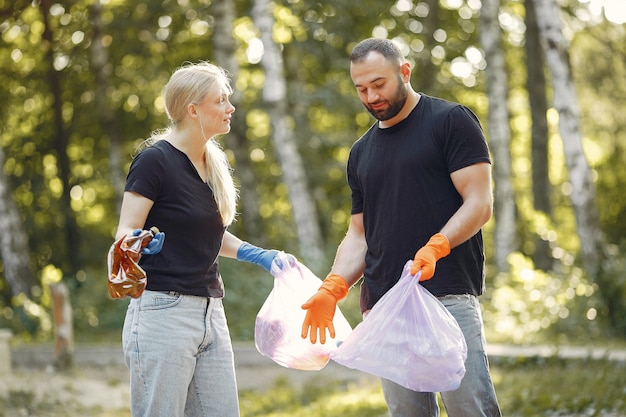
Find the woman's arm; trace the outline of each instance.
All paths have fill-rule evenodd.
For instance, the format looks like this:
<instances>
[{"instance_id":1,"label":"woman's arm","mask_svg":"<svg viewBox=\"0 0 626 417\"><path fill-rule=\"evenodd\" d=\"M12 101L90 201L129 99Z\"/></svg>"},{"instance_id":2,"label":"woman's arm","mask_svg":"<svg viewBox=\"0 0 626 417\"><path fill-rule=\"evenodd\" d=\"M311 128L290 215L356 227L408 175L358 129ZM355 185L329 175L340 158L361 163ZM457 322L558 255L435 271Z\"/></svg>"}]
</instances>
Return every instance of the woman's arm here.
<instances>
[{"instance_id":1,"label":"woman's arm","mask_svg":"<svg viewBox=\"0 0 626 417\"><path fill-rule=\"evenodd\" d=\"M115 240L132 233L135 229L143 229L149 213L154 203L153 201L139 194L128 191L124 193Z\"/></svg>"},{"instance_id":2,"label":"woman's arm","mask_svg":"<svg viewBox=\"0 0 626 417\"><path fill-rule=\"evenodd\" d=\"M219 256L236 259L237 257L237 252L243 241L231 233L227 231L224 234L221 248L219 254Z\"/></svg>"}]
</instances>

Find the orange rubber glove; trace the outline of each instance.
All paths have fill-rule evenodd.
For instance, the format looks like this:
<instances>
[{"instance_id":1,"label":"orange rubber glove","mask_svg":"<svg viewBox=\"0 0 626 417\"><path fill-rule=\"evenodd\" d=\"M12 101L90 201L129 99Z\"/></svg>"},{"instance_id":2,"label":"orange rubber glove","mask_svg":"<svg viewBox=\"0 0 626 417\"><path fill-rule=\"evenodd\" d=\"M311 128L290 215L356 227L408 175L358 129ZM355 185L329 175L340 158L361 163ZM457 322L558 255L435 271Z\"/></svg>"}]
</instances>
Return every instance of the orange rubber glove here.
<instances>
[{"instance_id":1,"label":"orange rubber glove","mask_svg":"<svg viewBox=\"0 0 626 417\"><path fill-rule=\"evenodd\" d=\"M427 244L418 250L415 255L413 264L410 271L411 275L415 275L420 269L422 272L419 280L424 281L433 277L437 261L450 253L450 244L446 236L440 233L437 233L431 237Z\"/></svg>"},{"instance_id":2,"label":"orange rubber glove","mask_svg":"<svg viewBox=\"0 0 626 417\"><path fill-rule=\"evenodd\" d=\"M347 295L349 290L348 284L344 278L337 274L329 274L323 282L317 293L312 296L306 303L302 305L302 309L307 310L302 329L302 338L305 339L310 330L310 339L311 343L315 344L317 340L317 335L319 330L320 343L324 344L326 340L326 331L328 328L331 338L335 338L335 331L333 321L337 303Z\"/></svg>"}]
</instances>

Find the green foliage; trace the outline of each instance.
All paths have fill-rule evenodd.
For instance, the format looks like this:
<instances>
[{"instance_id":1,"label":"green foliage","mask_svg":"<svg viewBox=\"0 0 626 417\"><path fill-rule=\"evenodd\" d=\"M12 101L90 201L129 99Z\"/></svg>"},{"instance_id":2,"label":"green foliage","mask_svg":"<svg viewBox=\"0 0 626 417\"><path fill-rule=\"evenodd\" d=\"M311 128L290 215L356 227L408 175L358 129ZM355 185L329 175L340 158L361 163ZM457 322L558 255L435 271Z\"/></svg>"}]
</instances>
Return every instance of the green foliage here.
<instances>
[{"instance_id":1,"label":"green foliage","mask_svg":"<svg viewBox=\"0 0 626 417\"><path fill-rule=\"evenodd\" d=\"M484 319L489 342L544 343L549 340L562 343L577 343L577 339L588 343L590 338L607 337L606 324L600 322L601 301L598 297L598 286L588 281L581 269L572 264L573 257L564 255L558 262L558 268L547 272L536 269L530 259L519 253L514 253L509 256L510 269L505 272L500 272L489 279L488 291L483 301Z\"/></svg>"},{"instance_id":2,"label":"green foliage","mask_svg":"<svg viewBox=\"0 0 626 417\"><path fill-rule=\"evenodd\" d=\"M47 339L53 333L46 281L49 271L59 271L70 287L77 337L119 337L126 302L107 298L104 259L118 219L117 192L110 173L112 139L102 116L101 99L112 115L121 149L121 166L126 170L138 143L152 131L167 123L159 93L171 72L185 61L213 60L212 35L216 24L211 1L102 1L102 46L107 55L103 70L108 82L102 86L95 72L93 2L60 0L51 5L47 23L38 2L0 1L0 100L0 144L6 156L4 167L29 240L33 268L38 282L31 299L12 296L6 280L0 276L0 324L29 339ZM610 334L602 327L625 326L605 317L625 317L623 265L626 201L621 185L625 180L626 119L623 110L626 98L625 28L581 12L587 3L573 1L567 27L572 35L571 58L579 95L587 156L594 171L601 222L611 256L605 272L616 286L604 289L575 266L579 246L560 138L550 139L550 180L553 185L553 219L532 210L529 128L523 61L522 4L506 1L502 6L505 52L509 70L513 168L520 253L512 255L510 272L489 271L485 311L486 324L494 340L527 340L553 334ZM274 3L274 40L281 45L288 85L288 105L297 145L306 167L308 184L319 214L328 266L348 225L351 196L345 180L345 166L350 146L373 121L358 101L348 73L348 54L357 40L374 35L391 37L402 43L414 68L413 82L417 90L468 104L485 121L487 108L482 71L485 67L477 40L479 11L472 2L393 2L387 6L375 1L314 2L305 0ZM260 103L264 77L257 62L249 59L248 46L259 34L250 17L251 1L237 1L233 34L236 44L235 56L240 68L235 88L243 93L234 121L245 126L246 146L257 182L263 238L269 245L298 254L291 207L273 151L267 114ZM225 302L234 339L250 340L256 313L271 288L271 278L257 268L224 260L222 270L228 293ZM539 271L532 264L537 237L551 242L554 265L551 271ZM54 145L60 131L67 133L68 190L64 189L60 152ZM352 324L359 323L358 291L354 291L341 307ZM76 250L68 246L69 222L73 218L78 226ZM489 225L485 234L488 257L493 253ZM613 306L602 302L606 294L614 294ZM59 94L52 89L51 77L59 79ZM233 232L246 231L245 224L235 223ZM556 132L554 112L549 112L551 129ZM226 136L223 140L227 153L232 145ZM54 106L59 105L61 118L55 119ZM70 265L74 254L80 265ZM44 40L48 28L52 42ZM62 198L69 191L69 204Z\"/></svg>"},{"instance_id":3,"label":"green foliage","mask_svg":"<svg viewBox=\"0 0 626 417\"><path fill-rule=\"evenodd\" d=\"M620 416L626 414L626 405L623 378L626 367L624 363L600 360L564 360L556 358L529 358L500 363L492 367L496 389L503 415L526 417L532 417L540 415L575 415L594 416L613 415Z\"/></svg>"},{"instance_id":4,"label":"green foliage","mask_svg":"<svg viewBox=\"0 0 626 417\"><path fill-rule=\"evenodd\" d=\"M241 263L228 259L220 260L220 268L225 287L226 295L223 301L228 320L231 337L235 340L253 340L256 315L273 287L273 277L260 267L254 265Z\"/></svg>"}]
</instances>

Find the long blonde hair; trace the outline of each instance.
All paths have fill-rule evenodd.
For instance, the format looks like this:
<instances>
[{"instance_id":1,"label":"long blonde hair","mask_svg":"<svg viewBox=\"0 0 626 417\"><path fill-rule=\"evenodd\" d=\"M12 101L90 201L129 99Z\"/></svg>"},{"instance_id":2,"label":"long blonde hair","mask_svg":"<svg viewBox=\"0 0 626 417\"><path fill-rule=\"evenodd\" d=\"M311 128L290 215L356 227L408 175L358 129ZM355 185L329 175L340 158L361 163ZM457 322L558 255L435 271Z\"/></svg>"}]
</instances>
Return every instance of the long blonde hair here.
<instances>
[{"instance_id":1,"label":"long blonde hair","mask_svg":"<svg viewBox=\"0 0 626 417\"><path fill-rule=\"evenodd\" d=\"M170 78L163 91L166 112L171 124L171 126L163 130L153 133L148 142L153 143L168 136L171 132L173 126L184 118L189 104L198 104L217 87L217 91L233 92L226 72L223 68L207 62L194 63L187 63L176 70ZM207 169L207 181L212 190L224 227L229 225L235 220L238 193L233 180L232 171L226 155L218 143L214 138L208 138L205 151L205 158Z\"/></svg>"}]
</instances>

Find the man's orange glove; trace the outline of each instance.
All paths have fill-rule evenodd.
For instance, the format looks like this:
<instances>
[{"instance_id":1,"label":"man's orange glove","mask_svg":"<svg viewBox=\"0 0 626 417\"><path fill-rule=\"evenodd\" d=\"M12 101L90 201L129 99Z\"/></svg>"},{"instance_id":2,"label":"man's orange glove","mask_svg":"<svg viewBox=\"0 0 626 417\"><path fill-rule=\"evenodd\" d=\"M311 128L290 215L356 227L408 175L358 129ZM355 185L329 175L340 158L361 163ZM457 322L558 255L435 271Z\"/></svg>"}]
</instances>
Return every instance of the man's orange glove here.
<instances>
[{"instance_id":1,"label":"man's orange glove","mask_svg":"<svg viewBox=\"0 0 626 417\"><path fill-rule=\"evenodd\" d=\"M329 274L323 282L317 293L312 296L306 303L302 305L302 309L307 310L302 329L302 339L306 338L310 330L310 339L311 343L315 344L317 340L318 329L319 331L320 341L323 345L326 340L326 330L328 329L331 337L335 338L335 331L333 321L337 303L347 295L349 290L348 284L344 278L337 274Z\"/></svg>"},{"instance_id":2,"label":"man's orange glove","mask_svg":"<svg viewBox=\"0 0 626 417\"><path fill-rule=\"evenodd\" d=\"M418 250L415 255L413 264L410 271L411 275L415 275L420 269L422 272L420 277L420 281L424 281L433 277L435 270L436 262L450 253L450 244L446 236L440 233L437 233L431 237L427 244Z\"/></svg>"}]
</instances>

